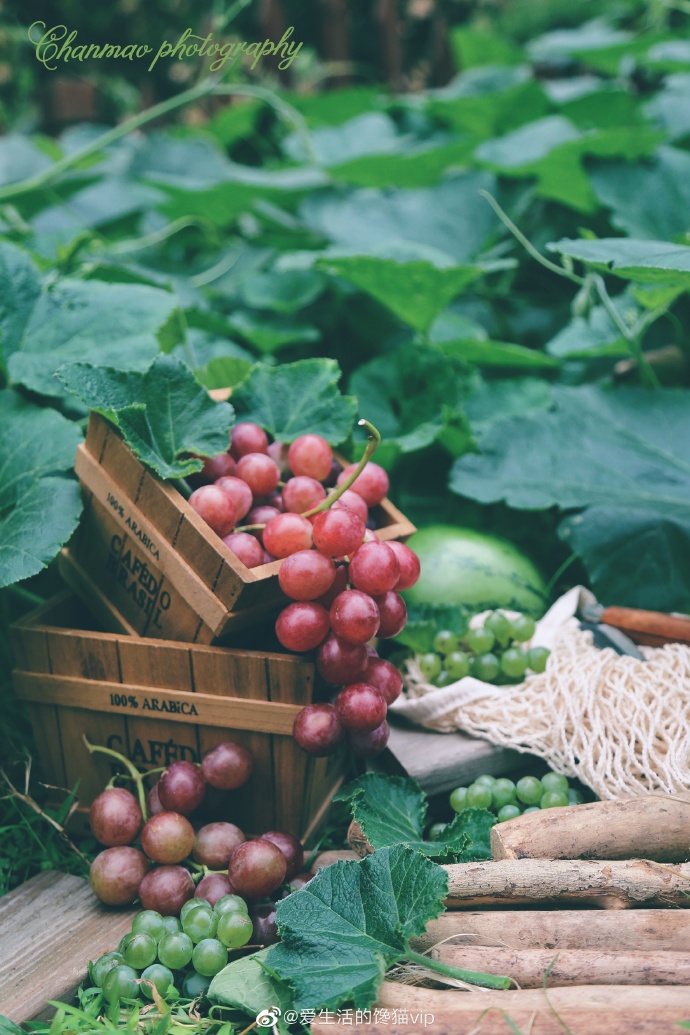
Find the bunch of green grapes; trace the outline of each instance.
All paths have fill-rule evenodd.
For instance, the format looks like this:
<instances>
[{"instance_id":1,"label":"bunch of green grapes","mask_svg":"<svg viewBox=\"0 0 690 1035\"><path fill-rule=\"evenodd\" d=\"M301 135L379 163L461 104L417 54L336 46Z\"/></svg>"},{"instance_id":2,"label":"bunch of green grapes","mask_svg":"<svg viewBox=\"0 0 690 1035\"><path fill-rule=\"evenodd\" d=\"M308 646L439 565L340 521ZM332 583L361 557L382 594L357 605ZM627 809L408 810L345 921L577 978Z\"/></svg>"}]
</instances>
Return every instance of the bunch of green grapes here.
<instances>
[{"instance_id":1,"label":"bunch of green grapes","mask_svg":"<svg viewBox=\"0 0 690 1035\"><path fill-rule=\"evenodd\" d=\"M444 687L468 675L489 683L513 683L521 681L528 671L539 673L544 672L550 651L542 646L525 649L521 646L533 637L535 629L534 619L522 613L510 618L499 610L488 613L482 626L470 628L462 638L449 630L440 630L434 638L433 651L419 656L418 662L421 673L428 681L439 687Z\"/></svg>"},{"instance_id":2,"label":"bunch of green grapes","mask_svg":"<svg viewBox=\"0 0 690 1035\"><path fill-rule=\"evenodd\" d=\"M123 1000L154 999L154 990L163 999L173 1000L179 997L192 998L205 994L213 977L228 963L228 951L242 948L250 941L254 927L246 903L239 895L226 894L213 905L201 898L192 898L182 906L180 917L164 916L152 909L140 911L133 919L131 931L122 938L116 951L109 952L89 964L89 976L94 986L101 989L106 1002L112 1003Z\"/></svg>"}]
</instances>

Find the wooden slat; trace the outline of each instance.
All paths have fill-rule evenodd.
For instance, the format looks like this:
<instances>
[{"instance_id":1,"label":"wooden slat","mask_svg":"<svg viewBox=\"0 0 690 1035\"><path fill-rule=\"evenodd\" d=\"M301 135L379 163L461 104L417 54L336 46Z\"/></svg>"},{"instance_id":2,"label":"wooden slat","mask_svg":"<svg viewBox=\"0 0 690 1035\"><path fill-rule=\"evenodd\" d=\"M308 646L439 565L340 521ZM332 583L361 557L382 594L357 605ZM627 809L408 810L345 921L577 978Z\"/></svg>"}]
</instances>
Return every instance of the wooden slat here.
<instances>
[{"instance_id":1,"label":"wooden slat","mask_svg":"<svg viewBox=\"0 0 690 1035\"><path fill-rule=\"evenodd\" d=\"M107 431L99 465L109 478L111 486L117 494L125 494L130 501L136 501L144 474L144 468L123 440L117 430L110 425Z\"/></svg>"},{"instance_id":2,"label":"wooden slat","mask_svg":"<svg viewBox=\"0 0 690 1035\"><path fill-rule=\"evenodd\" d=\"M304 800L306 795L295 796L291 791L291 784L307 789L312 781L320 775L314 764L320 760L312 758L299 749L291 735L273 739L273 762L275 770L276 811L282 816L286 831L293 833L301 832L308 825L310 805ZM296 672L294 664L288 667L282 659L269 669L269 691L272 702L289 702L296 714L313 700L314 670L312 665L300 659L302 670ZM287 705L276 704L276 708Z\"/></svg>"},{"instance_id":3,"label":"wooden slat","mask_svg":"<svg viewBox=\"0 0 690 1035\"><path fill-rule=\"evenodd\" d=\"M58 704L65 709L84 709L94 713L129 714L135 710L138 715L200 725L216 725L229 728L289 734L300 707L260 700L253 701L236 697L197 693L193 695L169 689L123 684L109 680L94 680L37 674L15 670L14 677L17 694L21 699L38 703ZM114 703L111 696L128 698L122 705ZM179 710L164 710L163 704Z\"/></svg>"},{"instance_id":4,"label":"wooden slat","mask_svg":"<svg viewBox=\"0 0 690 1035\"><path fill-rule=\"evenodd\" d=\"M54 705L31 703L27 709L32 728L44 783L67 789L67 780L60 728L59 709ZM51 663L46 630L15 625L11 628L15 656L19 664L30 666L37 673L51 673ZM44 604L40 610L42 614L47 610Z\"/></svg>"},{"instance_id":5,"label":"wooden slat","mask_svg":"<svg viewBox=\"0 0 690 1035\"><path fill-rule=\"evenodd\" d=\"M18 1024L45 1013L46 1000L70 1001L80 983L86 979L88 962L115 948L123 935L129 931L135 910L110 910L98 903L87 882L82 878L47 870L0 899L0 1012Z\"/></svg>"},{"instance_id":6,"label":"wooden slat","mask_svg":"<svg viewBox=\"0 0 690 1035\"><path fill-rule=\"evenodd\" d=\"M100 625L107 631L137 637L138 632L93 580L86 573L67 547L61 550L58 560L60 574L64 580L77 595L82 599L97 618Z\"/></svg>"}]
</instances>

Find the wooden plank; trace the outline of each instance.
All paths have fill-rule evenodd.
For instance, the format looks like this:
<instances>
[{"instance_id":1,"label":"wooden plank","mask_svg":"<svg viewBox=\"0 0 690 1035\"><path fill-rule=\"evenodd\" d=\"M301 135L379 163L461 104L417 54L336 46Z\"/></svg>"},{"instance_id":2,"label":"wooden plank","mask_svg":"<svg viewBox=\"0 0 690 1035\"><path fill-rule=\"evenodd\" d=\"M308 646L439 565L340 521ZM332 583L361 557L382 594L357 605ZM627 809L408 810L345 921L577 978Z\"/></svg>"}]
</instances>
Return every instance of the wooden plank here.
<instances>
[{"instance_id":1,"label":"wooden plank","mask_svg":"<svg viewBox=\"0 0 690 1035\"><path fill-rule=\"evenodd\" d=\"M190 694L165 688L126 685L108 680L95 681L73 677L45 676L15 670L14 676L17 693L21 699L37 703L59 704L64 709L83 709L96 713L128 714L133 711L157 719L162 715L171 721L204 725L215 725L228 728L287 734L291 732L294 719L300 710L298 706L203 693Z\"/></svg>"},{"instance_id":2,"label":"wooden plank","mask_svg":"<svg viewBox=\"0 0 690 1035\"><path fill-rule=\"evenodd\" d=\"M58 560L60 574L64 580L77 595L82 599L97 618L100 625L107 631L137 637L138 633L136 629L114 605L109 598L87 574L67 547L61 550Z\"/></svg>"},{"instance_id":3,"label":"wooden plank","mask_svg":"<svg viewBox=\"0 0 690 1035\"><path fill-rule=\"evenodd\" d=\"M40 765L42 778L45 783L64 788L68 788L60 727L59 710L55 705L31 703L27 709L32 728ZM15 655L20 664L30 665L34 671L47 674L51 672L51 664L47 636L44 629L33 628L27 624L15 624L12 630ZM41 614L45 613L47 605L42 605Z\"/></svg>"},{"instance_id":4,"label":"wooden plank","mask_svg":"<svg viewBox=\"0 0 690 1035\"><path fill-rule=\"evenodd\" d=\"M130 928L135 910L111 910L99 904L85 879L47 870L0 899L0 957L3 962L0 972L0 1012L16 1023L22 1023L43 1013L48 999L70 1000L81 982L86 979L88 961L116 948L120 939Z\"/></svg>"},{"instance_id":5,"label":"wooden plank","mask_svg":"<svg viewBox=\"0 0 690 1035\"><path fill-rule=\"evenodd\" d=\"M309 809L305 801L307 787L312 786L323 787L322 781L325 773L319 772L318 759L312 758L299 748L291 735L291 728L287 736L273 738L272 748L275 779L276 811L282 816L285 828L289 833L300 834L309 826ZM314 678L314 669L312 664L300 658L296 669L294 663L289 666L286 658L272 665L269 671L269 698L274 702L287 702L295 708L295 715L313 700ZM294 794L294 786L301 788L299 795ZM286 706L277 703L276 707Z\"/></svg>"}]
</instances>

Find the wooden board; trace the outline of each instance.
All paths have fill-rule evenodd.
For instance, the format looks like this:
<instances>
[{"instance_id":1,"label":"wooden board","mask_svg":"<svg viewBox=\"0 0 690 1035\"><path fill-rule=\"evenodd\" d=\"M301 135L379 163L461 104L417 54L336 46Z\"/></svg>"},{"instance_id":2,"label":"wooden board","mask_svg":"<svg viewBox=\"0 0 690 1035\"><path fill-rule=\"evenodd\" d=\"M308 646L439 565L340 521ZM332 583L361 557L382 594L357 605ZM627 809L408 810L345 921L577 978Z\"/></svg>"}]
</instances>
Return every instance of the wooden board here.
<instances>
[{"instance_id":1,"label":"wooden board","mask_svg":"<svg viewBox=\"0 0 690 1035\"><path fill-rule=\"evenodd\" d=\"M98 903L87 881L82 878L47 870L0 899L0 1013L18 1023L54 1012L45 1006L47 1000L69 1001L87 975L88 962L117 947L122 936L130 930L134 909L112 910Z\"/></svg>"}]
</instances>

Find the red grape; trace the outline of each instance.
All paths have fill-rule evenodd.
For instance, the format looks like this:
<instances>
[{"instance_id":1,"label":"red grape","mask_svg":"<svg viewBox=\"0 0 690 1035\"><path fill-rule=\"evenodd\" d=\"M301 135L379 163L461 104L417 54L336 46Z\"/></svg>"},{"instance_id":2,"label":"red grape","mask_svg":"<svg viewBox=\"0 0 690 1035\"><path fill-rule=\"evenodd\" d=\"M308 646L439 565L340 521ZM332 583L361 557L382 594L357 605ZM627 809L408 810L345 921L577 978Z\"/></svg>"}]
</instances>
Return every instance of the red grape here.
<instances>
[{"instance_id":1,"label":"red grape","mask_svg":"<svg viewBox=\"0 0 690 1035\"><path fill-rule=\"evenodd\" d=\"M412 549L404 544L397 541L391 541L387 544L394 552L398 560L400 567L400 577L397 584L393 587L397 592L411 587L418 581L421 571L421 567L419 559Z\"/></svg>"},{"instance_id":2,"label":"red grape","mask_svg":"<svg viewBox=\"0 0 690 1035\"><path fill-rule=\"evenodd\" d=\"M198 884L194 893L194 897L205 899L210 905L214 906L219 899L228 894L234 894L235 890L228 876L222 873L208 873Z\"/></svg>"},{"instance_id":3,"label":"red grape","mask_svg":"<svg viewBox=\"0 0 690 1035\"><path fill-rule=\"evenodd\" d=\"M158 782L149 790L147 797L147 809L149 817L159 814L165 810L160 801L158 791Z\"/></svg>"},{"instance_id":4,"label":"red grape","mask_svg":"<svg viewBox=\"0 0 690 1035\"><path fill-rule=\"evenodd\" d=\"M287 458L288 454L288 446L284 443L276 441L269 444L267 451L269 456L275 461L279 468L283 479L288 476L290 472Z\"/></svg>"},{"instance_id":5,"label":"red grape","mask_svg":"<svg viewBox=\"0 0 690 1035\"><path fill-rule=\"evenodd\" d=\"M316 667L318 672L324 680L335 685L341 685L356 682L364 671L368 657L366 647L360 644L353 644L339 638L332 632L318 648L316 659Z\"/></svg>"},{"instance_id":6,"label":"red grape","mask_svg":"<svg viewBox=\"0 0 690 1035\"><path fill-rule=\"evenodd\" d=\"M320 482L326 479L330 473L333 460L333 455L331 447L322 437L315 434L306 434L293 441L288 450L288 463L290 468L295 475L304 475L315 479Z\"/></svg>"},{"instance_id":7,"label":"red grape","mask_svg":"<svg viewBox=\"0 0 690 1035\"><path fill-rule=\"evenodd\" d=\"M263 898L278 888L285 878L287 867L287 860L278 847L269 841L254 839L240 844L231 855L228 868L228 876L237 893L246 898Z\"/></svg>"},{"instance_id":8,"label":"red grape","mask_svg":"<svg viewBox=\"0 0 690 1035\"><path fill-rule=\"evenodd\" d=\"M143 909L150 909L158 912L163 916L178 916L183 904L194 895L194 884L189 873L184 867L177 865L164 865L156 868L147 874L141 882L139 889L139 895Z\"/></svg>"},{"instance_id":9,"label":"red grape","mask_svg":"<svg viewBox=\"0 0 690 1035\"><path fill-rule=\"evenodd\" d=\"M252 507L253 499L252 491L244 480L238 477L230 476L220 478L216 481L215 486L230 495L236 507L236 521L240 520L246 516Z\"/></svg>"},{"instance_id":10,"label":"red grape","mask_svg":"<svg viewBox=\"0 0 690 1035\"><path fill-rule=\"evenodd\" d=\"M266 505L273 507L282 513L286 510L282 493L278 492L273 494L266 499Z\"/></svg>"},{"instance_id":11,"label":"red grape","mask_svg":"<svg viewBox=\"0 0 690 1035\"><path fill-rule=\"evenodd\" d=\"M246 840L244 833L234 824L226 822L214 822L201 827L198 831L194 840L193 859L197 862L208 867L213 870L220 870L227 867L230 856L235 848Z\"/></svg>"},{"instance_id":12,"label":"red grape","mask_svg":"<svg viewBox=\"0 0 690 1035\"><path fill-rule=\"evenodd\" d=\"M369 509L365 501L359 494L349 489L344 491L338 499L331 505L331 509L340 509L345 508L353 511L365 524L369 516Z\"/></svg>"},{"instance_id":13,"label":"red grape","mask_svg":"<svg viewBox=\"0 0 690 1035\"><path fill-rule=\"evenodd\" d=\"M402 677L400 671L389 661L376 657L369 657L362 676L362 681L376 687L381 693L388 706L398 698L402 690Z\"/></svg>"},{"instance_id":14,"label":"red grape","mask_svg":"<svg viewBox=\"0 0 690 1035\"><path fill-rule=\"evenodd\" d=\"M386 496L389 489L389 478L384 469L375 463L369 461L350 487L354 491L358 493L365 501L369 507L377 506ZM342 471L337 480L337 485L341 485L356 470L357 464L351 464Z\"/></svg>"},{"instance_id":15,"label":"red grape","mask_svg":"<svg viewBox=\"0 0 690 1035\"><path fill-rule=\"evenodd\" d=\"M402 597L395 591L390 591L382 595L375 597L375 602L378 608L381 620L377 635L382 638L389 638L398 635L405 626L407 615L406 605Z\"/></svg>"},{"instance_id":16,"label":"red grape","mask_svg":"<svg viewBox=\"0 0 690 1035\"><path fill-rule=\"evenodd\" d=\"M146 855L155 862L165 864L175 864L180 862L188 856L194 843L194 829L189 821L177 812L165 811L149 819L142 830L141 839L142 847Z\"/></svg>"},{"instance_id":17,"label":"red grape","mask_svg":"<svg viewBox=\"0 0 690 1035\"><path fill-rule=\"evenodd\" d=\"M278 640L288 650L302 652L314 649L324 640L330 630L329 615L325 608L315 602L296 602L289 605L281 612L276 621L275 629Z\"/></svg>"},{"instance_id":18,"label":"red grape","mask_svg":"<svg viewBox=\"0 0 690 1035\"><path fill-rule=\"evenodd\" d=\"M269 504L262 504L254 507L250 510L247 516L247 525L266 524L281 513L279 509ZM262 537L262 532L257 533Z\"/></svg>"},{"instance_id":19,"label":"red grape","mask_svg":"<svg viewBox=\"0 0 690 1035\"><path fill-rule=\"evenodd\" d=\"M352 511L346 508L327 510L316 515L313 524L313 542L319 551L330 557L342 557L355 551L362 543L366 530L364 522Z\"/></svg>"},{"instance_id":20,"label":"red grape","mask_svg":"<svg viewBox=\"0 0 690 1035\"><path fill-rule=\"evenodd\" d=\"M206 482L211 483L224 476L234 476L236 468L235 461L227 451L211 457L204 458L204 465L200 473L200 477Z\"/></svg>"},{"instance_id":21,"label":"red grape","mask_svg":"<svg viewBox=\"0 0 690 1035\"><path fill-rule=\"evenodd\" d=\"M395 586L400 577L400 567L397 557L391 548L385 543L372 541L365 543L357 549L350 561L350 581L354 587L373 596L384 594Z\"/></svg>"},{"instance_id":22,"label":"red grape","mask_svg":"<svg viewBox=\"0 0 690 1035\"><path fill-rule=\"evenodd\" d=\"M336 635L350 643L364 644L374 636L379 629L380 619L378 607L372 597L358 590L346 590L336 597L330 609L330 622L332 630Z\"/></svg>"},{"instance_id":23,"label":"red grape","mask_svg":"<svg viewBox=\"0 0 690 1035\"><path fill-rule=\"evenodd\" d=\"M308 510L326 498L326 491L319 481L305 476L296 476L286 482L282 494L284 507L287 512L301 513Z\"/></svg>"},{"instance_id":24,"label":"red grape","mask_svg":"<svg viewBox=\"0 0 690 1035\"><path fill-rule=\"evenodd\" d=\"M280 849L287 861L286 881L291 880L302 868L304 861L304 852L302 844L297 837L289 833L281 831L269 831L262 834L260 839L270 841Z\"/></svg>"},{"instance_id":25,"label":"red grape","mask_svg":"<svg viewBox=\"0 0 690 1035\"><path fill-rule=\"evenodd\" d=\"M261 544L255 536L245 532L246 533L232 533L222 538L223 542L237 557L246 567L251 568L263 564L263 549Z\"/></svg>"},{"instance_id":26,"label":"red grape","mask_svg":"<svg viewBox=\"0 0 690 1035\"><path fill-rule=\"evenodd\" d=\"M348 741L353 753L361 757L367 758L376 756L384 750L388 741L390 733L390 728L385 720L377 728L370 732L362 733L350 733L348 737Z\"/></svg>"},{"instance_id":27,"label":"red grape","mask_svg":"<svg viewBox=\"0 0 690 1035\"><path fill-rule=\"evenodd\" d=\"M336 571L334 561L315 550L303 550L292 554L285 559L278 574L278 579L281 590L290 598L298 601L313 600L321 596L331 588L335 579Z\"/></svg>"},{"instance_id":28,"label":"red grape","mask_svg":"<svg viewBox=\"0 0 690 1035\"><path fill-rule=\"evenodd\" d=\"M205 755L201 764L202 774L207 783L216 789L225 791L237 789L248 781L252 772L254 761L253 756L247 748L233 742L226 741L219 744Z\"/></svg>"},{"instance_id":29,"label":"red grape","mask_svg":"<svg viewBox=\"0 0 690 1035\"><path fill-rule=\"evenodd\" d=\"M158 791L159 799L165 810L177 812L187 815L194 811L203 801L205 790L205 780L199 767L188 761L179 761L171 764L163 773L158 784Z\"/></svg>"},{"instance_id":30,"label":"red grape","mask_svg":"<svg viewBox=\"0 0 690 1035\"><path fill-rule=\"evenodd\" d=\"M226 492L214 485L205 485L193 491L189 499L189 504L218 536L225 536L231 532L236 522L237 512L233 499Z\"/></svg>"},{"instance_id":31,"label":"red grape","mask_svg":"<svg viewBox=\"0 0 690 1035\"><path fill-rule=\"evenodd\" d=\"M268 522L263 532L263 543L266 550L275 557L284 558L299 551L309 549L312 544L312 525L307 519L298 514L290 513L280 513Z\"/></svg>"},{"instance_id":32,"label":"red grape","mask_svg":"<svg viewBox=\"0 0 690 1035\"><path fill-rule=\"evenodd\" d=\"M316 600L316 601L329 610L336 597L348 587L349 573L348 564L336 564L335 579L330 589Z\"/></svg>"},{"instance_id":33,"label":"red grape","mask_svg":"<svg viewBox=\"0 0 690 1035\"><path fill-rule=\"evenodd\" d=\"M237 475L247 483L255 497L267 496L274 492L280 480L280 472L276 463L264 453L251 452L241 456L237 463Z\"/></svg>"},{"instance_id":34,"label":"red grape","mask_svg":"<svg viewBox=\"0 0 690 1035\"><path fill-rule=\"evenodd\" d=\"M365 683L359 682L345 687L336 697L335 706L343 726L350 732L358 732L365 733L376 729L385 719L387 711L386 703L380 691L376 688Z\"/></svg>"},{"instance_id":35,"label":"red grape","mask_svg":"<svg viewBox=\"0 0 690 1035\"><path fill-rule=\"evenodd\" d=\"M313 873L303 871L287 882L292 889L299 890L307 884L311 880L314 875ZM291 893L287 891L282 893L280 897L283 898Z\"/></svg>"},{"instance_id":36,"label":"red grape","mask_svg":"<svg viewBox=\"0 0 690 1035\"><path fill-rule=\"evenodd\" d=\"M108 905L128 905L133 903L139 893L141 884L151 865L141 851L129 846L114 846L106 849L97 855L91 865L89 875L91 887L99 900Z\"/></svg>"},{"instance_id":37,"label":"red grape","mask_svg":"<svg viewBox=\"0 0 690 1035\"><path fill-rule=\"evenodd\" d=\"M135 796L124 788L112 787L105 790L94 799L89 811L89 821L92 832L97 841L107 846L128 845L135 839L143 823L142 812Z\"/></svg>"},{"instance_id":38,"label":"red grape","mask_svg":"<svg viewBox=\"0 0 690 1035\"><path fill-rule=\"evenodd\" d=\"M293 737L300 748L312 756L321 757L331 754L344 737L344 728L333 705L326 703L318 703L305 706L296 716L293 726Z\"/></svg>"},{"instance_id":39,"label":"red grape","mask_svg":"<svg viewBox=\"0 0 690 1035\"><path fill-rule=\"evenodd\" d=\"M237 424L232 428L230 453L237 461L243 456L250 453L266 454L268 449L268 439L264 430L256 424L251 422L242 422Z\"/></svg>"},{"instance_id":40,"label":"red grape","mask_svg":"<svg viewBox=\"0 0 690 1035\"><path fill-rule=\"evenodd\" d=\"M276 903L268 903L255 906L249 914L253 925L251 940L253 945L269 946L278 942L279 938L276 917Z\"/></svg>"}]
</instances>

